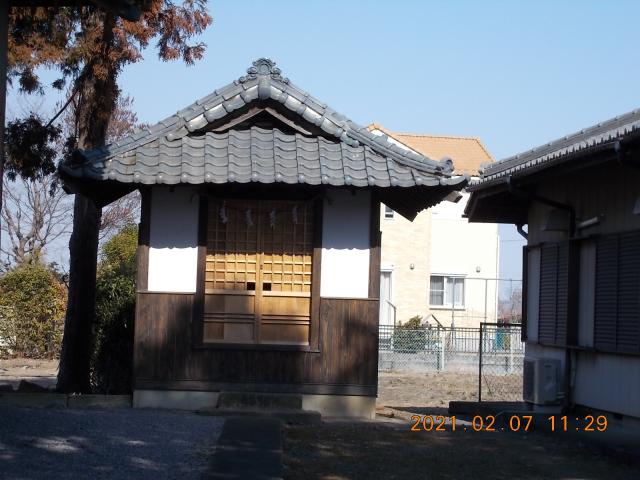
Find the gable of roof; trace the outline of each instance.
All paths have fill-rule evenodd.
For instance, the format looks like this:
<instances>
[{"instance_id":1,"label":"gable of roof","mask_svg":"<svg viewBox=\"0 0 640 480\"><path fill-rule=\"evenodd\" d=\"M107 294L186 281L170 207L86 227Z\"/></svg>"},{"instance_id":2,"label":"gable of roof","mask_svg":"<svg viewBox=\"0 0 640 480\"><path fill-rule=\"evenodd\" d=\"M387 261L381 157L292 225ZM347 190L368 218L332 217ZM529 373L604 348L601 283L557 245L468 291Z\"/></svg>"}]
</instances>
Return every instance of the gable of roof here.
<instances>
[{"instance_id":1,"label":"gable of roof","mask_svg":"<svg viewBox=\"0 0 640 480\"><path fill-rule=\"evenodd\" d=\"M125 192L144 185L165 184L293 184L347 186L378 189L379 193L393 209L411 220L422 209L435 205L451 192L465 187L468 176L452 177L453 165L451 159L433 160L424 155L403 148L353 122L292 84L269 59L259 59L247 70L247 74L151 127L136 132L112 144L86 151L79 151L69 160L59 165L59 172L67 190L90 196L102 206Z\"/></svg>"},{"instance_id":2,"label":"gable of roof","mask_svg":"<svg viewBox=\"0 0 640 480\"><path fill-rule=\"evenodd\" d=\"M524 152L501 160L490 165L483 172L480 179L469 186L469 190L476 190L494 185L506 181L509 176L516 178L523 177L560 164L579 155L587 155L591 149L608 146L626 137L640 134L640 109L632 111L605 121Z\"/></svg>"},{"instance_id":3,"label":"gable of roof","mask_svg":"<svg viewBox=\"0 0 640 480\"><path fill-rule=\"evenodd\" d=\"M253 102L272 101L319 128L326 136L347 147L368 149L398 166L416 172L414 176L419 179L425 176L448 177L454 169L450 160L436 161L418 153L406 150L370 133L367 128L358 125L292 84L280 71L271 60L262 58L253 62L246 75L207 96L151 127L135 132L121 140L109 145L80 153L79 158L85 161L61 164L61 174L73 177L81 177L87 174L93 178L129 182L152 183L149 175L160 175L161 172L141 171L131 179L122 177L118 170L109 168L108 162L118 163L122 157L130 156L131 152L156 142L167 143L202 134L211 122L218 121ZM178 180L202 184L206 178L185 177ZM100 178L96 177L96 172L101 172Z\"/></svg>"},{"instance_id":4,"label":"gable of roof","mask_svg":"<svg viewBox=\"0 0 640 480\"><path fill-rule=\"evenodd\" d=\"M368 126L369 131L379 131L410 149L428 157L436 159L449 158L453 161L454 173L459 174L467 173L472 176L478 176L479 172L487 165L495 161L479 138L475 137L435 135L393 132L374 122Z\"/></svg>"},{"instance_id":5,"label":"gable of roof","mask_svg":"<svg viewBox=\"0 0 640 480\"><path fill-rule=\"evenodd\" d=\"M526 223L530 199L527 195L517 194L516 190L522 192L551 175L563 174L609 162L620 162L624 156L636 149L640 138L640 110L635 110L540 146L523 153L506 158L488 166L479 179L466 187L472 193L465 209L465 215L472 221L522 224Z\"/></svg>"}]
</instances>

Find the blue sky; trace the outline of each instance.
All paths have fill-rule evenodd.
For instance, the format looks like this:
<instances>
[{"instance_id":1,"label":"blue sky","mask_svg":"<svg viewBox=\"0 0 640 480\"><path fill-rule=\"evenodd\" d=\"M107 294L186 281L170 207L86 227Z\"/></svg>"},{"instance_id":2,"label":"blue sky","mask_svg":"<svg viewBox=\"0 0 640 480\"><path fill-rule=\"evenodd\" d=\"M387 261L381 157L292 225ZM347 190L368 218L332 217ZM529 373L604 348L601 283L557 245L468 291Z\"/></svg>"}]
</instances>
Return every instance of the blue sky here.
<instances>
[{"instance_id":1,"label":"blue sky","mask_svg":"<svg viewBox=\"0 0 640 480\"><path fill-rule=\"evenodd\" d=\"M638 83L640 68L637 34L640 2L619 0L610 2L582 1L392 1L242 1L209 1L214 23L202 38L209 45L204 60L189 68L178 62L166 63L158 61L152 48L145 53L145 61L125 68L120 79L122 91L133 96L140 121L156 122L243 74L253 59L263 56L273 58L292 81L358 123L378 122L395 131L479 136L497 160L640 106ZM519 278L521 242L513 229L502 229L502 276Z\"/></svg>"}]
</instances>

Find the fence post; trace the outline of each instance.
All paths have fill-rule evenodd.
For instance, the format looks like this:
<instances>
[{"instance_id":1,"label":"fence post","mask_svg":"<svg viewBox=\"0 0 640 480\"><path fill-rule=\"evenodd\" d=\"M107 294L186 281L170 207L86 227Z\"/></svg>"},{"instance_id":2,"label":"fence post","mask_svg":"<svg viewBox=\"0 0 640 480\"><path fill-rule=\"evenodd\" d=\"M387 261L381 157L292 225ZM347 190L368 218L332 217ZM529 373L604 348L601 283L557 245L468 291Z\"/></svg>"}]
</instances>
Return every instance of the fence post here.
<instances>
[{"instance_id":1,"label":"fence post","mask_svg":"<svg viewBox=\"0 0 640 480\"><path fill-rule=\"evenodd\" d=\"M446 331L447 330L443 329L440 332L440 363L439 367L442 372L445 368L445 347L446 335Z\"/></svg>"},{"instance_id":2,"label":"fence post","mask_svg":"<svg viewBox=\"0 0 640 480\"><path fill-rule=\"evenodd\" d=\"M451 328L455 328L455 302L453 298L452 297L451 310Z\"/></svg>"},{"instance_id":3,"label":"fence post","mask_svg":"<svg viewBox=\"0 0 640 480\"><path fill-rule=\"evenodd\" d=\"M513 353L514 335L513 336L515 329L510 327L509 328L509 352L508 373L512 375L513 371L514 357Z\"/></svg>"},{"instance_id":4,"label":"fence post","mask_svg":"<svg viewBox=\"0 0 640 480\"><path fill-rule=\"evenodd\" d=\"M487 322L488 299L488 280L489 279L485 278L485 290L484 309L484 321Z\"/></svg>"},{"instance_id":5,"label":"fence post","mask_svg":"<svg viewBox=\"0 0 640 480\"><path fill-rule=\"evenodd\" d=\"M479 338L479 365L478 388L478 402L482 402L482 365L483 343L483 324L481 321L480 325Z\"/></svg>"}]
</instances>

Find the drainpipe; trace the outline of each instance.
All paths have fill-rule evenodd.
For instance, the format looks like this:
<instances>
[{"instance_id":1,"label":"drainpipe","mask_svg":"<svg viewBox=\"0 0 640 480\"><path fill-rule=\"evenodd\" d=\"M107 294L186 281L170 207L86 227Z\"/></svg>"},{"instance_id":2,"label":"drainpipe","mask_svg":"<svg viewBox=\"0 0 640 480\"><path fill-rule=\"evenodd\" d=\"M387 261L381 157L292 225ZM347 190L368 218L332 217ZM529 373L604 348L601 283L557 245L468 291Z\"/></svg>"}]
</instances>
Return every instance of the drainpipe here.
<instances>
[{"instance_id":1,"label":"drainpipe","mask_svg":"<svg viewBox=\"0 0 640 480\"><path fill-rule=\"evenodd\" d=\"M528 240L528 234L523 228L523 224L520 224L516 225L517 232L526 240Z\"/></svg>"},{"instance_id":2,"label":"drainpipe","mask_svg":"<svg viewBox=\"0 0 640 480\"><path fill-rule=\"evenodd\" d=\"M508 191L515 196L539 202L568 212L570 217L569 226L569 238L571 238L575 235L576 223L576 215L574 207L570 205L561 203L551 199L538 195L527 190L522 189L516 186L513 181L512 176L508 176L507 183Z\"/></svg>"}]
</instances>

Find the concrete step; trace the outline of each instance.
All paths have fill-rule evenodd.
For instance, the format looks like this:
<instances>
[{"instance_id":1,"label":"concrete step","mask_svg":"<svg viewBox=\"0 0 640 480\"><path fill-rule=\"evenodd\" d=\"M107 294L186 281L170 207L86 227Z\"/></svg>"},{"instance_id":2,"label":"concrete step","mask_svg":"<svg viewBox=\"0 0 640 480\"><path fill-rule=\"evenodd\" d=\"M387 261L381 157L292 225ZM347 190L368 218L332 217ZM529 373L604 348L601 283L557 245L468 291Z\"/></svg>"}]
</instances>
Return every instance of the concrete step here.
<instances>
[{"instance_id":1,"label":"concrete step","mask_svg":"<svg viewBox=\"0 0 640 480\"><path fill-rule=\"evenodd\" d=\"M277 419L287 424L306 425L312 425L321 423L321 414L316 411L309 411L298 409L281 409L259 408L218 407L220 408L210 408L198 410L198 414L214 416L241 417L265 417Z\"/></svg>"},{"instance_id":2,"label":"concrete step","mask_svg":"<svg viewBox=\"0 0 640 480\"><path fill-rule=\"evenodd\" d=\"M297 394L270 393L252 392L245 392L223 391L218 398L218 408L233 408L289 410L302 410L302 396Z\"/></svg>"}]
</instances>

